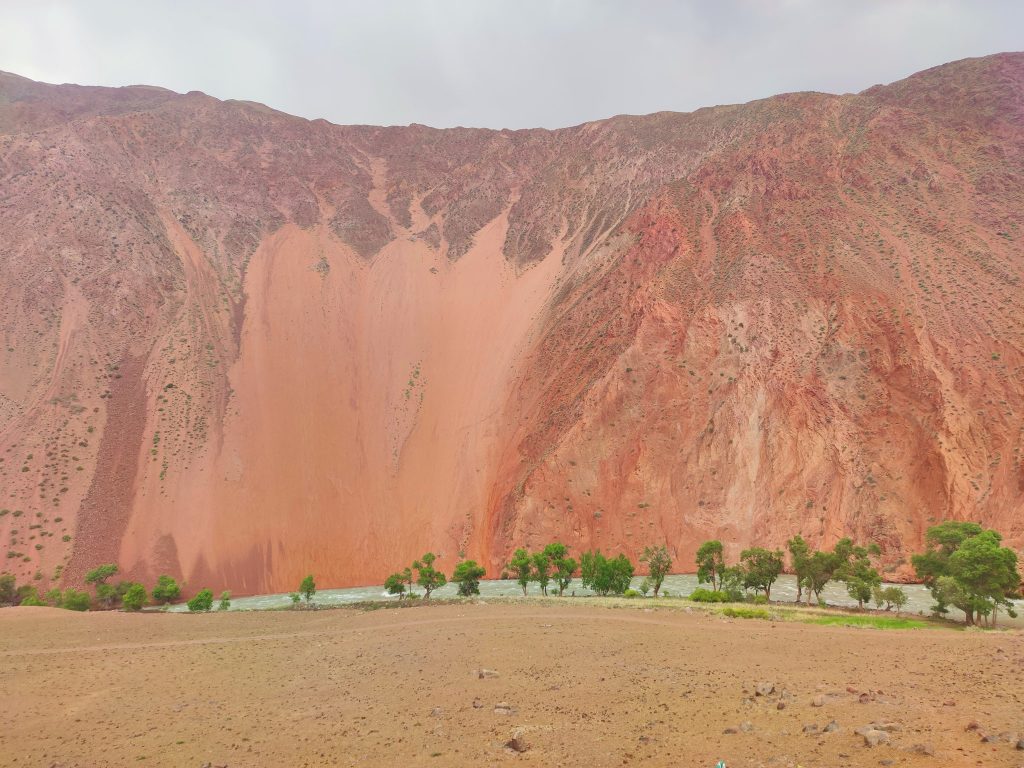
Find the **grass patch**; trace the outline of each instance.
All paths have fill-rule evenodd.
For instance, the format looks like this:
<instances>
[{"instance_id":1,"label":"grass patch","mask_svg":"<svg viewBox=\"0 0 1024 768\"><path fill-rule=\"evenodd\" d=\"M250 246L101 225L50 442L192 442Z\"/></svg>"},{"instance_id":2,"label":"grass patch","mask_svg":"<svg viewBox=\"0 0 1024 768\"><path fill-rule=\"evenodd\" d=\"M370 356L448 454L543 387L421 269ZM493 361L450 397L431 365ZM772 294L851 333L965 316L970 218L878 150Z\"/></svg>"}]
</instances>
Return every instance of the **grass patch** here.
<instances>
[{"instance_id":1,"label":"grass patch","mask_svg":"<svg viewBox=\"0 0 1024 768\"><path fill-rule=\"evenodd\" d=\"M771 615L767 610L758 608L736 607L726 607L721 612L722 615L732 618L755 619L770 619Z\"/></svg>"},{"instance_id":2,"label":"grass patch","mask_svg":"<svg viewBox=\"0 0 1024 768\"><path fill-rule=\"evenodd\" d=\"M905 617L834 615L811 615L799 618L802 622L828 626L839 626L870 627L880 629L916 629L928 627L930 623L922 620Z\"/></svg>"}]
</instances>

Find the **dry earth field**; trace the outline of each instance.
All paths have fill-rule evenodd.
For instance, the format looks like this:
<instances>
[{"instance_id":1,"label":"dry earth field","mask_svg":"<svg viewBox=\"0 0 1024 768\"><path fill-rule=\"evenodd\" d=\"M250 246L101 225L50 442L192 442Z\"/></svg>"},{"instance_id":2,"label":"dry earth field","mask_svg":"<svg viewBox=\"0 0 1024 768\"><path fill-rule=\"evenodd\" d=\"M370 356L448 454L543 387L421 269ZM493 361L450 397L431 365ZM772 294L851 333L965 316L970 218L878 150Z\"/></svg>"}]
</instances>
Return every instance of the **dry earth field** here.
<instances>
[{"instance_id":1,"label":"dry earth field","mask_svg":"<svg viewBox=\"0 0 1024 768\"><path fill-rule=\"evenodd\" d=\"M1024 732L1024 635L1017 631L990 633L932 629L889 631L722 618L697 611L609 608L567 600L542 603L465 603L380 611L341 610L194 615L99 613L80 614L39 607L0 610L0 763L4 766L170 766L473 765L597 766L628 765L712 766L721 758L732 768L744 766L1024 766L1024 759L1006 733ZM888 743L869 748L855 730L872 722L895 723ZM758 684L775 683L775 693L757 696ZM522 753L505 745L515 737ZM821 732L834 719L839 730Z\"/></svg>"}]
</instances>

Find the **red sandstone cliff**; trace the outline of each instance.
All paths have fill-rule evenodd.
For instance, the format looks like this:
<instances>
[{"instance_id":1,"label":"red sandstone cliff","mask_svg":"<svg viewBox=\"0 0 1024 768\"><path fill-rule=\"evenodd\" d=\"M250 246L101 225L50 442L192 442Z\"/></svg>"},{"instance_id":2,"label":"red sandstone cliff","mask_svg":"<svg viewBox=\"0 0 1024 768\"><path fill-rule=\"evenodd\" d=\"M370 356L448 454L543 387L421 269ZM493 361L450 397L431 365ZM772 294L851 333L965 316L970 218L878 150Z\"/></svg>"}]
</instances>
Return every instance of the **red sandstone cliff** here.
<instances>
[{"instance_id":1,"label":"red sandstone cliff","mask_svg":"<svg viewBox=\"0 0 1024 768\"><path fill-rule=\"evenodd\" d=\"M513 547L561 539L577 549L637 550L665 541L684 568L701 539L720 536L734 553L750 542L780 544L795 532L823 544L847 534L882 544L888 565L897 566L931 523L949 517L979 519L1024 546L1024 54L955 62L858 95L790 94L743 105L608 120L556 131L349 127L291 117L260 106L150 88L107 89L44 85L0 73L0 508L8 555L0 569L75 582L89 566L115 560L137 578L172 572L192 584L245 592L291 589L310 570L324 586L373 582L431 548L449 566L462 551L497 571Z\"/></svg>"}]
</instances>

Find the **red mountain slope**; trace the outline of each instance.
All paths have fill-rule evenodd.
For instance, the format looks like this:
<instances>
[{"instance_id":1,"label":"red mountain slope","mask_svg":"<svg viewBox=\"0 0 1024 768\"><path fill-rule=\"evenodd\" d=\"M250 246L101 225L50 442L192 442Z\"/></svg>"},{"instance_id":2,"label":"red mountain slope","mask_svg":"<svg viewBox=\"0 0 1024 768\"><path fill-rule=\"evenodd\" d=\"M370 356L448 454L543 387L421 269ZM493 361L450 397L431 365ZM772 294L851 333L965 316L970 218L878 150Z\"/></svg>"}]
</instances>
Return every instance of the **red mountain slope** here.
<instances>
[{"instance_id":1,"label":"red mountain slope","mask_svg":"<svg viewBox=\"0 0 1024 768\"><path fill-rule=\"evenodd\" d=\"M463 551L497 573L513 547L561 539L577 550L597 546L636 554L645 544L666 542L684 569L703 538L722 537L732 556L750 543L780 545L794 532L825 545L844 534L881 543L888 566L898 568L930 523L950 517L979 519L1024 546L1024 54L1007 54L949 64L857 95L789 94L744 105L607 120L558 131L348 127L294 118L257 105L147 88L107 89L44 85L0 74L0 508L0 533L9 541L4 570L73 584L96 563L114 561L139 579L172 572L194 585L248 592L290 589L311 570L323 586L374 582L429 549L449 567Z\"/></svg>"}]
</instances>

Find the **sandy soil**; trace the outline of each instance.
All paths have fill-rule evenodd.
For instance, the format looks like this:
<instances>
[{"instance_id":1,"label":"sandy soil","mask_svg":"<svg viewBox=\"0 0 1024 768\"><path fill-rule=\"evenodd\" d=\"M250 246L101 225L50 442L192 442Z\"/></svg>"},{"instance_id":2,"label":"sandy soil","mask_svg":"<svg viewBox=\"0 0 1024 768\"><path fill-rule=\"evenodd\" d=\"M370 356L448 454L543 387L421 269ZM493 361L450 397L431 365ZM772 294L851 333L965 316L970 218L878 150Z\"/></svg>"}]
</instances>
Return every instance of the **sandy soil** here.
<instances>
[{"instance_id":1,"label":"sandy soil","mask_svg":"<svg viewBox=\"0 0 1024 768\"><path fill-rule=\"evenodd\" d=\"M146 766L493 765L644 765L711 766L721 757L733 766L1022 765L1024 754L1005 740L983 743L982 735L1024 731L1024 634L928 630L898 632L734 620L683 611L601 608L552 599L521 604L442 605L370 612L351 610L176 615L76 614L48 609L0 610L0 766ZM869 748L855 730L874 721L896 723L888 744ZM756 685L774 682L776 693L759 697ZM523 753L505 746L517 735ZM497 676L480 678L481 668L495 671ZM839 730L820 732L833 719Z\"/></svg>"}]
</instances>

